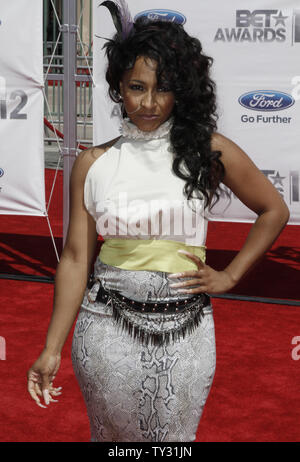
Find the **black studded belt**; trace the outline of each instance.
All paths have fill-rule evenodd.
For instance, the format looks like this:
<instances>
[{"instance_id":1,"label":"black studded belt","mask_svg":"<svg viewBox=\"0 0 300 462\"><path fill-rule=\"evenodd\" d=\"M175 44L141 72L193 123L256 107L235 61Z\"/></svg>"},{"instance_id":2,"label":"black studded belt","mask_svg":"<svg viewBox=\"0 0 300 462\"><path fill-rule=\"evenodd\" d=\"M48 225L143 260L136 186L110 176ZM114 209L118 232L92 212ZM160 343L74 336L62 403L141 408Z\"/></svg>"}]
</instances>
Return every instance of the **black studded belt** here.
<instances>
[{"instance_id":1,"label":"black studded belt","mask_svg":"<svg viewBox=\"0 0 300 462\"><path fill-rule=\"evenodd\" d=\"M100 285L97 293L96 300L103 303L107 303L109 298L110 297L118 300L124 308L149 313L176 313L188 309L192 306L201 304L203 307L210 304L210 297L205 293L200 293L193 297L188 298L183 300L176 301L162 302L157 301L147 302L143 302L132 300L122 295L117 291L109 289L104 289L104 288L100 280Z\"/></svg>"},{"instance_id":2,"label":"black studded belt","mask_svg":"<svg viewBox=\"0 0 300 462\"><path fill-rule=\"evenodd\" d=\"M89 303L101 302L107 306L111 306L113 319L133 338L145 345L151 344L158 345L169 344L172 340L174 343L192 332L199 324L204 315L204 307L210 305L210 297L205 293L200 293L193 297L182 300L165 302L156 301L150 302L143 302L132 300L122 295L117 291L104 288L100 278L95 278L91 277L88 286L89 290L97 283L96 296L91 299L88 295ZM160 316L151 316L156 314Z\"/></svg>"}]
</instances>

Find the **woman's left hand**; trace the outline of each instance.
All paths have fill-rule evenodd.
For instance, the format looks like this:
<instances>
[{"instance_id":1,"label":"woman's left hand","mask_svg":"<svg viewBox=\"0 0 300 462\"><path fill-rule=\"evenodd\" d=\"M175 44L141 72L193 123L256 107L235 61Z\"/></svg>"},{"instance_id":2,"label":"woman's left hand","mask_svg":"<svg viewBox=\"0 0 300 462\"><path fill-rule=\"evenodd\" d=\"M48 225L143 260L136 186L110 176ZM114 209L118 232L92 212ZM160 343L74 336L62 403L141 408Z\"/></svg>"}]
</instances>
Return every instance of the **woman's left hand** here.
<instances>
[{"instance_id":1,"label":"woman's left hand","mask_svg":"<svg viewBox=\"0 0 300 462\"><path fill-rule=\"evenodd\" d=\"M224 293L232 288L236 284L229 273L224 270L222 271L217 271L212 268L201 261L201 259L195 255L183 250L179 250L177 251L187 256L197 264L198 270L192 270L168 275L169 278L183 278L192 277L192 279L182 281L174 284L170 284L169 287L174 288L180 287L183 289L178 289L178 293L197 294L204 292L210 294ZM189 286L194 286L198 286L189 290Z\"/></svg>"}]
</instances>

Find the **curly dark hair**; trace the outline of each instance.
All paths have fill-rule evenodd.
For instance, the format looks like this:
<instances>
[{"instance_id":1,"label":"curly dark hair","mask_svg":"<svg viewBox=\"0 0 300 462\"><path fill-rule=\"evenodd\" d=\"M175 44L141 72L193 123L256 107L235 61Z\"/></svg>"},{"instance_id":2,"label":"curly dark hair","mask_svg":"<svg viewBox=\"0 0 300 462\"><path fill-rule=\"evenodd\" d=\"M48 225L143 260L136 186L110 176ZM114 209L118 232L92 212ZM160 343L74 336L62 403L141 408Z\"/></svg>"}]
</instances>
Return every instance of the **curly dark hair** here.
<instances>
[{"instance_id":1,"label":"curly dark hair","mask_svg":"<svg viewBox=\"0 0 300 462\"><path fill-rule=\"evenodd\" d=\"M180 178L187 181L184 187L184 193L189 200L195 191L196 197L204 201L204 207L210 209L219 199L221 192L220 184L224 176L224 166L220 159L221 151L211 151L211 136L217 127L215 84L209 76L209 71L214 59L202 53L202 46L199 40L187 34L182 25L171 22L150 20L142 16L136 20L128 37L124 41L118 32L112 40L107 41L104 46L108 60L108 66L106 72L106 79L109 85L109 95L114 102L121 102L119 84L125 71L133 67L138 56L142 56L157 60L157 80L159 84L167 82L175 96L175 104L172 115L173 122L170 134L170 141L174 156L172 167L173 172Z\"/></svg>"}]
</instances>

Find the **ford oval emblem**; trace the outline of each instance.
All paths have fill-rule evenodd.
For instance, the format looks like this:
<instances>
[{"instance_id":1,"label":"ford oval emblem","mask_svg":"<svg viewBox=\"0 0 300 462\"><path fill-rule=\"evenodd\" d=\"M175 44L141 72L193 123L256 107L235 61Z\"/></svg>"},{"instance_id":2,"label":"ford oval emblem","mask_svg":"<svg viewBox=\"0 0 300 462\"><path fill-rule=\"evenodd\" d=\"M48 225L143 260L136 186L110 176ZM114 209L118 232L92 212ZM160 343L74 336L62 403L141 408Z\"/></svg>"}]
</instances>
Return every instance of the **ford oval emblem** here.
<instances>
[{"instance_id":1,"label":"ford oval emblem","mask_svg":"<svg viewBox=\"0 0 300 462\"><path fill-rule=\"evenodd\" d=\"M156 20L172 22L183 25L186 21L186 17L183 14L176 11L164 9L153 9L149 10L146 10L139 13L135 16L134 20L142 16L146 16L149 20Z\"/></svg>"},{"instance_id":2,"label":"ford oval emblem","mask_svg":"<svg viewBox=\"0 0 300 462\"><path fill-rule=\"evenodd\" d=\"M241 105L246 108L251 110L262 111L276 111L286 109L292 106L295 102L294 98L290 95L286 93L278 91L264 90L258 90L254 91L248 92L240 96L238 100Z\"/></svg>"}]
</instances>

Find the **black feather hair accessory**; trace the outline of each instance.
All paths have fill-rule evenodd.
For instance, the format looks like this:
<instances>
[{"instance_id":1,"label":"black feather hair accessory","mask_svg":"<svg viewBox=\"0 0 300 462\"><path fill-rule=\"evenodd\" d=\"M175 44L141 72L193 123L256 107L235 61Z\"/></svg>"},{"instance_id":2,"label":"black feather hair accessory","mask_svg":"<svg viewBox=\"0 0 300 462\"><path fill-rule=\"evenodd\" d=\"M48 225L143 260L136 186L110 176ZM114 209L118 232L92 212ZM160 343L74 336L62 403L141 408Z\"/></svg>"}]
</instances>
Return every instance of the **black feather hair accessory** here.
<instances>
[{"instance_id":1,"label":"black feather hair accessory","mask_svg":"<svg viewBox=\"0 0 300 462\"><path fill-rule=\"evenodd\" d=\"M125 40L129 36L134 24L132 17L127 4L124 0L117 0L113 1L109 0L105 0L105 1L98 5L107 7L111 15L118 34L121 41Z\"/></svg>"}]
</instances>

